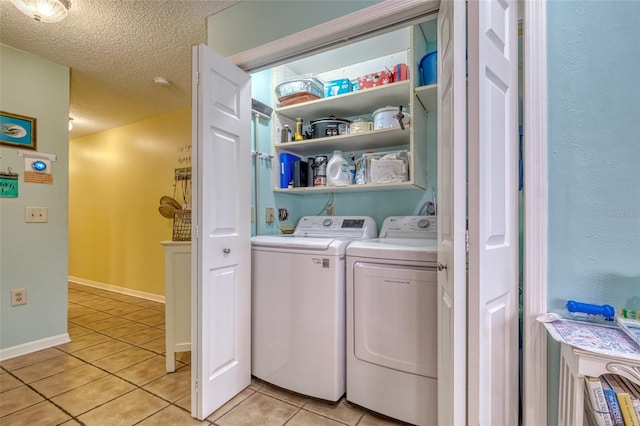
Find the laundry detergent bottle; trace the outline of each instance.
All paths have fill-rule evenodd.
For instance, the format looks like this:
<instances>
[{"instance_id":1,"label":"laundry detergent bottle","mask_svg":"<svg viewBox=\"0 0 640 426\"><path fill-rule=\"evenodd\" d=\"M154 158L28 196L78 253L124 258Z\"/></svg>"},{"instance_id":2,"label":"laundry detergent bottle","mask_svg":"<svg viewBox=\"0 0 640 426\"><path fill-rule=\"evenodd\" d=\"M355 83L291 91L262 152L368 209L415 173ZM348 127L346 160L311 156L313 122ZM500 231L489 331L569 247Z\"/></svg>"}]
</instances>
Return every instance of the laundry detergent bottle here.
<instances>
[{"instance_id":1,"label":"laundry detergent bottle","mask_svg":"<svg viewBox=\"0 0 640 426\"><path fill-rule=\"evenodd\" d=\"M345 186L351 184L351 175L348 163L340 150L335 150L327 165L327 184L330 186Z\"/></svg>"}]
</instances>

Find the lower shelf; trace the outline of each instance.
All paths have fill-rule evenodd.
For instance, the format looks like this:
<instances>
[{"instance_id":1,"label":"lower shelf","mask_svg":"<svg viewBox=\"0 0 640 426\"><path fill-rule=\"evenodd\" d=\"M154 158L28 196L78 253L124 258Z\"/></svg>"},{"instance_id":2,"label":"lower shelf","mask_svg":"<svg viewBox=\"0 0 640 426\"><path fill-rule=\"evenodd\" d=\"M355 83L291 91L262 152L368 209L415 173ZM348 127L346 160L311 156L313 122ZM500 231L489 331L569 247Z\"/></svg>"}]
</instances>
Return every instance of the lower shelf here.
<instances>
[{"instance_id":1,"label":"lower shelf","mask_svg":"<svg viewBox=\"0 0 640 426\"><path fill-rule=\"evenodd\" d=\"M329 193L352 192L374 192L381 191L404 190L422 190L426 189L425 186L422 186L410 181L405 182L382 184L366 184L342 186L319 186L309 187L287 188L275 188L273 192L295 194L299 195L314 193Z\"/></svg>"}]
</instances>

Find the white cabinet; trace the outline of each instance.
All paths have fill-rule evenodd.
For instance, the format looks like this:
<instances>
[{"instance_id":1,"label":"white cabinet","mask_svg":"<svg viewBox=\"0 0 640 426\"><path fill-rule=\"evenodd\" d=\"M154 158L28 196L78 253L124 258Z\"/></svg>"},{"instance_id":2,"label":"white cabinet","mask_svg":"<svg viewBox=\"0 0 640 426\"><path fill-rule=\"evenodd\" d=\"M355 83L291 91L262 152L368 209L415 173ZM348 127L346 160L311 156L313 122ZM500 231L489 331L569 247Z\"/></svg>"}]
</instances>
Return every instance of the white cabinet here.
<instances>
[{"instance_id":1,"label":"white cabinet","mask_svg":"<svg viewBox=\"0 0 640 426\"><path fill-rule=\"evenodd\" d=\"M592 376L597 377L603 374L619 374L640 385L640 361L634 361L624 358L599 354L575 348L566 344L562 344L561 349L560 381L559 388L559 415L558 422L559 426L572 426L584 424L584 376Z\"/></svg>"},{"instance_id":2,"label":"white cabinet","mask_svg":"<svg viewBox=\"0 0 640 426\"><path fill-rule=\"evenodd\" d=\"M283 107L276 107L273 134L275 163L273 179L276 192L299 193L369 191L399 189L426 188L427 143L426 138L427 112L436 110L437 85L420 87L418 64L427 49L427 41L423 26L414 25L366 40L286 64L273 69L274 86L291 78L312 74L325 82L337 79L355 80L360 76L384 70L392 70L396 64L406 64L409 70L408 79L387 84ZM409 179L402 182L357 184L346 186L322 186L287 188L280 188L279 155L284 152L294 154L306 161L309 156L325 155L330 159L334 150L341 150L346 159L353 152L358 159L363 153L373 151L380 152L404 150L409 151ZM295 131L295 119L300 116L306 125L315 120L331 117L352 120L358 117L373 119L372 113L376 110L387 106L401 107L410 114L410 123L404 130L399 127L385 128L362 133L307 139L301 141L281 142L280 131L285 124ZM278 101L274 96L274 105Z\"/></svg>"},{"instance_id":3,"label":"white cabinet","mask_svg":"<svg viewBox=\"0 0 640 426\"><path fill-rule=\"evenodd\" d=\"M165 250L165 308L166 372L175 372L175 352L186 352L191 350L190 306L191 302L190 292L191 282L191 241L165 241L161 243Z\"/></svg>"}]
</instances>

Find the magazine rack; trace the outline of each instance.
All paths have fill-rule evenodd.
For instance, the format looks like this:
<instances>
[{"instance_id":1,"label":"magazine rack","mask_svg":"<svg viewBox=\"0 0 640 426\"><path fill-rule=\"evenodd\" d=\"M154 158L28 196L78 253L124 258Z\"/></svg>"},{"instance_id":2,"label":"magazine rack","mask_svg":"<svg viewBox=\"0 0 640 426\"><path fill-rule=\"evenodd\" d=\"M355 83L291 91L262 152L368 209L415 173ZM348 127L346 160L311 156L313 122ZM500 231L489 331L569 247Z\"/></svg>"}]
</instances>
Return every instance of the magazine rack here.
<instances>
[{"instance_id":1,"label":"magazine rack","mask_svg":"<svg viewBox=\"0 0 640 426\"><path fill-rule=\"evenodd\" d=\"M626 358L600 354L576 348L566 344L561 344L561 353L558 420L559 426L573 426L585 424L584 413L584 376L592 376L597 377L603 374L615 374L623 376L635 383L640 384L640 360L636 361Z\"/></svg>"}]
</instances>

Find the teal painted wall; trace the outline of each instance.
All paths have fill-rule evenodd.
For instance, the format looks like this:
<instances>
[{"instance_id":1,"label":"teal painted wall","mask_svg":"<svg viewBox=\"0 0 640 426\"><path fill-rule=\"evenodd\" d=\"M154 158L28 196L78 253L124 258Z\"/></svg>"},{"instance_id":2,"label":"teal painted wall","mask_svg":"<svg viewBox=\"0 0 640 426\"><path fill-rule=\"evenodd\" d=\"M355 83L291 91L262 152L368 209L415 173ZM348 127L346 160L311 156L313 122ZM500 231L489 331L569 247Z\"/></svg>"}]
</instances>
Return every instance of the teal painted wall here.
<instances>
[{"instance_id":1,"label":"teal painted wall","mask_svg":"<svg viewBox=\"0 0 640 426\"><path fill-rule=\"evenodd\" d=\"M23 179L24 159L18 157L16 148L0 147L0 170L5 171L9 168L19 173L19 198L0 198L0 349L11 348L23 344L67 333L68 203L68 154L69 68L0 44L0 110L37 118L37 151L57 155L57 161L52 162L53 184L24 183ZM48 223L25 223L25 206L48 207ZM26 305L10 307L10 290L19 288L26 288L28 301Z\"/></svg>"},{"instance_id":2,"label":"teal painted wall","mask_svg":"<svg viewBox=\"0 0 640 426\"><path fill-rule=\"evenodd\" d=\"M295 2L285 1L243 1L209 18L208 23L209 33L208 46L226 56L241 52L376 3L376 1L350 1L346 2L316 1ZM335 197L335 215L369 215L375 219L379 227L387 216L416 214L424 202L432 199L432 188L435 193L437 185L437 112L428 114L427 138L429 142L427 165L427 191L417 189L397 191L338 193ZM279 232L277 224L265 224L265 207L273 207L277 215L278 208L287 208L290 217L280 225L295 225L300 217L307 215L319 215L331 194L298 195L274 193L273 167L278 165L277 158L271 161L258 159L259 193L259 206L255 206L255 183L252 187L256 221L252 225L253 234L274 234ZM269 105L273 89L270 70L252 74L252 97ZM270 120L258 119L258 152L274 154ZM247 23L241 26L228 24L241 20ZM272 25L273 22L287 22L287 25ZM256 130L253 126L254 146ZM258 14L262 18L253 21ZM252 176L255 180L255 167Z\"/></svg>"},{"instance_id":3,"label":"teal painted wall","mask_svg":"<svg viewBox=\"0 0 640 426\"><path fill-rule=\"evenodd\" d=\"M307 215L317 215L321 213L325 203L331 199L331 194L295 195L272 192L276 184L273 180L273 166L278 164L277 159L269 160L257 159L258 165L257 169L259 178L259 206L255 207L255 172L256 168L252 166L252 205L256 210L256 221L252 225L252 234L274 234L279 232L276 223L268 224L264 223L266 207L272 207L277 212L280 207L289 211L289 219L280 223L282 225L295 225L300 217ZM366 215L374 217L379 227L387 216L416 214L422 204L426 201L432 199L432 191L410 190L397 191L337 193L335 197L335 205L336 215ZM435 191L437 175L437 147L435 142L437 137L437 115L434 111L428 116L427 139L434 142L430 145L427 168L427 182L432 182ZM272 88L270 71L267 70L252 74L252 98L268 104L271 98ZM264 154L272 154L272 146L271 121L260 118L257 126L258 130L257 151ZM254 121L253 131L254 147L256 142L255 136L256 126Z\"/></svg>"},{"instance_id":4,"label":"teal painted wall","mask_svg":"<svg viewBox=\"0 0 640 426\"><path fill-rule=\"evenodd\" d=\"M566 314L564 306L569 299L598 304L610 304L617 308L640 309L640 84L638 78L640 67L640 49L638 45L638 23L640 19L640 1L573 1L551 0L547 4L548 74L548 149L549 182L548 235L548 307L550 311ZM549 425L556 424L559 363L559 346L554 341L549 347Z\"/></svg>"}]
</instances>

